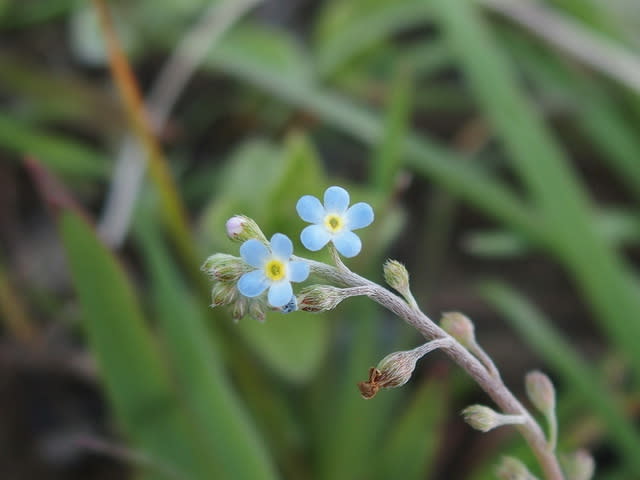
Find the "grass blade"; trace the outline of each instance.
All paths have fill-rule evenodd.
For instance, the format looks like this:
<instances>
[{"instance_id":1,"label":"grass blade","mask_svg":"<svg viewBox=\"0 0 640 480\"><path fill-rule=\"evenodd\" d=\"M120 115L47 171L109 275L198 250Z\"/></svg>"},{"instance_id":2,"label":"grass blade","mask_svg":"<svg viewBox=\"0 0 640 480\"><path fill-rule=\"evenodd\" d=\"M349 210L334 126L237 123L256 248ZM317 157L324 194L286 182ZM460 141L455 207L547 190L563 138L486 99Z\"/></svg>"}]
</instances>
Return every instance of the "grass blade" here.
<instances>
[{"instance_id":1,"label":"grass blade","mask_svg":"<svg viewBox=\"0 0 640 480\"><path fill-rule=\"evenodd\" d=\"M131 286L121 267L97 238L89 225L77 215L67 211L60 214L58 222L70 269L83 312L84 324L90 347L97 360L108 398L125 433L157 462L167 464L173 469L190 478L211 478L215 471L203 457L198 456L199 447L190 443L193 436L180 409L158 352L145 325Z\"/></svg>"}]
</instances>

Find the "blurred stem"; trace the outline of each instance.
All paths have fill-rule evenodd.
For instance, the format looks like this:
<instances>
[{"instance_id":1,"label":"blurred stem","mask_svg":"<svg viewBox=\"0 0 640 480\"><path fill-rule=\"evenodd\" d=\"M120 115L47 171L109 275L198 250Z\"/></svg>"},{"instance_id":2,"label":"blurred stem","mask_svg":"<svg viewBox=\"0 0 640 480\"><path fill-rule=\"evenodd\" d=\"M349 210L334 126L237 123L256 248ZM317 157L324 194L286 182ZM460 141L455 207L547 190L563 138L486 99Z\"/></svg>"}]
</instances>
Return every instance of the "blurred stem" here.
<instances>
[{"instance_id":1,"label":"blurred stem","mask_svg":"<svg viewBox=\"0 0 640 480\"><path fill-rule=\"evenodd\" d=\"M135 134L146 151L151 178L159 193L164 219L173 241L185 263L191 267L195 267L198 263L198 257L190 237L186 210L180 197L166 159L156 138L153 133L137 82L129 63L118 39L108 7L104 0L92 0L98 15L101 28L106 41L112 76L122 97L129 120Z\"/></svg>"}]
</instances>

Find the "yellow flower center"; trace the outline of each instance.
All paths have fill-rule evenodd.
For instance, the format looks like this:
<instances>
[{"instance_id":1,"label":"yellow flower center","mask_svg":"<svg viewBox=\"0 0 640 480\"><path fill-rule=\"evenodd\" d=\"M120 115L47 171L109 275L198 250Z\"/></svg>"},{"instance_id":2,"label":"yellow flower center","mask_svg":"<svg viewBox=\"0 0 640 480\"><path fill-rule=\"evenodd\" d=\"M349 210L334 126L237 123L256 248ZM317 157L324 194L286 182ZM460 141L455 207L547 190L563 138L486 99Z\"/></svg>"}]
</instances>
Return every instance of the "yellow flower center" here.
<instances>
[{"instance_id":1,"label":"yellow flower center","mask_svg":"<svg viewBox=\"0 0 640 480\"><path fill-rule=\"evenodd\" d=\"M265 273L266 277L272 281L277 281L281 280L285 277L286 271L285 264L281 261L276 259L272 259L266 263L265 268Z\"/></svg>"},{"instance_id":2,"label":"yellow flower center","mask_svg":"<svg viewBox=\"0 0 640 480\"><path fill-rule=\"evenodd\" d=\"M334 214L330 214L325 217L324 222L325 226L330 232L335 233L339 232L343 228L344 224L343 219L338 215Z\"/></svg>"}]
</instances>

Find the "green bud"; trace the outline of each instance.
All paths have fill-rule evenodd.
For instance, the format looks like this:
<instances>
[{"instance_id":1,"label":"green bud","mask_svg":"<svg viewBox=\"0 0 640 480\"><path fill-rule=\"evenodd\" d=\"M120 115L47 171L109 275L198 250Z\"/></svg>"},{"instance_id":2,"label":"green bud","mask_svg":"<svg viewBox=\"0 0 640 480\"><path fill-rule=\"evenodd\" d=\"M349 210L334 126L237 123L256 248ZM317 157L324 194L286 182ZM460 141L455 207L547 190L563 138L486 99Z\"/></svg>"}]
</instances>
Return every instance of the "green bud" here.
<instances>
[{"instance_id":1,"label":"green bud","mask_svg":"<svg viewBox=\"0 0 640 480\"><path fill-rule=\"evenodd\" d=\"M231 304L236 300L238 292L235 283L216 282L212 289L212 307L216 307Z\"/></svg>"},{"instance_id":2,"label":"green bud","mask_svg":"<svg viewBox=\"0 0 640 480\"><path fill-rule=\"evenodd\" d=\"M264 244L268 244L267 240L257 223L252 219L243 215L235 215L226 221L226 230L228 236L232 241L242 243L250 239L255 238L259 240Z\"/></svg>"},{"instance_id":3,"label":"green bud","mask_svg":"<svg viewBox=\"0 0 640 480\"><path fill-rule=\"evenodd\" d=\"M537 480L528 470L522 462L516 458L505 456L498 467L496 472L499 479L504 480Z\"/></svg>"},{"instance_id":4,"label":"green bud","mask_svg":"<svg viewBox=\"0 0 640 480\"><path fill-rule=\"evenodd\" d=\"M241 258L226 254L218 253L209 257L202 266L201 269L206 272L213 278L221 282L236 282L245 273L251 270L251 267L245 262Z\"/></svg>"},{"instance_id":5,"label":"green bud","mask_svg":"<svg viewBox=\"0 0 640 480\"><path fill-rule=\"evenodd\" d=\"M306 312L317 313L333 309L343 300L349 296L349 289L342 289L327 285L312 285L301 290L297 298L298 309Z\"/></svg>"},{"instance_id":6,"label":"green bud","mask_svg":"<svg viewBox=\"0 0 640 480\"><path fill-rule=\"evenodd\" d=\"M465 422L475 429L483 432L487 432L499 426L517 424L522 424L526 422L526 418L521 415L509 415L501 414L488 407L481 405L473 405L464 409L462 412Z\"/></svg>"},{"instance_id":7,"label":"green bud","mask_svg":"<svg viewBox=\"0 0 640 480\"><path fill-rule=\"evenodd\" d=\"M590 480L593 478L595 471L595 463L593 458L586 450L578 450L578 451L561 457L561 463L565 472L567 475L567 480Z\"/></svg>"},{"instance_id":8,"label":"green bud","mask_svg":"<svg viewBox=\"0 0 640 480\"><path fill-rule=\"evenodd\" d=\"M527 395L534 406L541 412L546 415L555 410L555 389L550 379L543 373L538 371L534 371L527 374L525 378L525 383Z\"/></svg>"},{"instance_id":9,"label":"green bud","mask_svg":"<svg viewBox=\"0 0 640 480\"><path fill-rule=\"evenodd\" d=\"M404 295L405 293L409 291L409 273L403 264L395 260L389 259L384 263L383 269L385 281L393 288Z\"/></svg>"},{"instance_id":10,"label":"green bud","mask_svg":"<svg viewBox=\"0 0 640 480\"><path fill-rule=\"evenodd\" d=\"M475 344L475 339L474 326L471 320L466 316L458 312L448 312L443 314L440 325L445 331L463 345L469 347Z\"/></svg>"}]
</instances>

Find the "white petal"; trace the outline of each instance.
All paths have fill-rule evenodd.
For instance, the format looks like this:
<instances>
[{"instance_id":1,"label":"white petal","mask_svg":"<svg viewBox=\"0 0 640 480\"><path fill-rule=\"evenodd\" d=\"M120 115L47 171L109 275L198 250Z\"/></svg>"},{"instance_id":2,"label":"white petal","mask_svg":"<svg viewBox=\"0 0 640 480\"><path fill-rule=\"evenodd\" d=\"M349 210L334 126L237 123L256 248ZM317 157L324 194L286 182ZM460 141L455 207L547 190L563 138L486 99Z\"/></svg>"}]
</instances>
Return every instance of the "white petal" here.
<instances>
[{"instance_id":1,"label":"white petal","mask_svg":"<svg viewBox=\"0 0 640 480\"><path fill-rule=\"evenodd\" d=\"M269 281L264 274L262 270L256 270L243 274L237 284L238 291L243 295L249 297L255 297L261 294L269 285Z\"/></svg>"},{"instance_id":2,"label":"white petal","mask_svg":"<svg viewBox=\"0 0 640 480\"><path fill-rule=\"evenodd\" d=\"M269 304L275 307L281 307L287 304L291 299L293 292L290 282L286 281L281 281L272 284L269 290L268 294L268 298Z\"/></svg>"},{"instance_id":3,"label":"white petal","mask_svg":"<svg viewBox=\"0 0 640 480\"><path fill-rule=\"evenodd\" d=\"M301 261L294 261L289 263L289 280L293 282L301 282L307 279L310 270L307 262Z\"/></svg>"},{"instance_id":4,"label":"white petal","mask_svg":"<svg viewBox=\"0 0 640 480\"><path fill-rule=\"evenodd\" d=\"M243 259L250 265L256 268L262 268L269 254L269 250L263 243L256 239L250 239L243 243L240 248L240 253Z\"/></svg>"},{"instance_id":5,"label":"white petal","mask_svg":"<svg viewBox=\"0 0 640 480\"><path fill-rule=\"evenodd\" d=\"M348 258L356 256L360 252L361 248L361 240L357 235L350 231L345 231L333 237L333 242L336 248L341 255Z\"/></svg>"},{"instance_id":6,"label":"white petal","mask_svg":"<svg viewBox=\"0 0 640 480\"><path fill-rule=\"evenodd\" d=\"M331 238L331 234L321 225L310 225L303 230L300 237L303 244L308 250L317 251L325 246Z\"/></svg>"},{"instance_id":7,"label":"white petal","mask_svg":"<svg viewBox=\"0 0 640 480\"><path fill-rule=\"evenodd\" d=\"M340 186L332 186L327 189L324 194L324 205L327 212L341 214L346 211L350 201L348 192Z\"/></svg>"},{"instance_id":8,"label":"white petal","mask_svg":"<svg viewBox=\"0 0 640 480\"><path fill-rule=\"evenodd\" d=\"M300 217L305 221L311 223L321 223L325 214L325 209L316 197L309 195L305 195L298 200L296 207L296 209Z\"/></svg>"},{"instance_id":9,"label":"white petal","mask_svg":"<svg viewBox=\"0 0 640 480\"><path fill-rule=\"evenodd\" d=\"M353 230L366 227L372 223L374 219L374 213L372 207L368 204L363 202L359 202L350 207L345 214L346 226L349 230Z\"/></svg>"}]
</instances>

